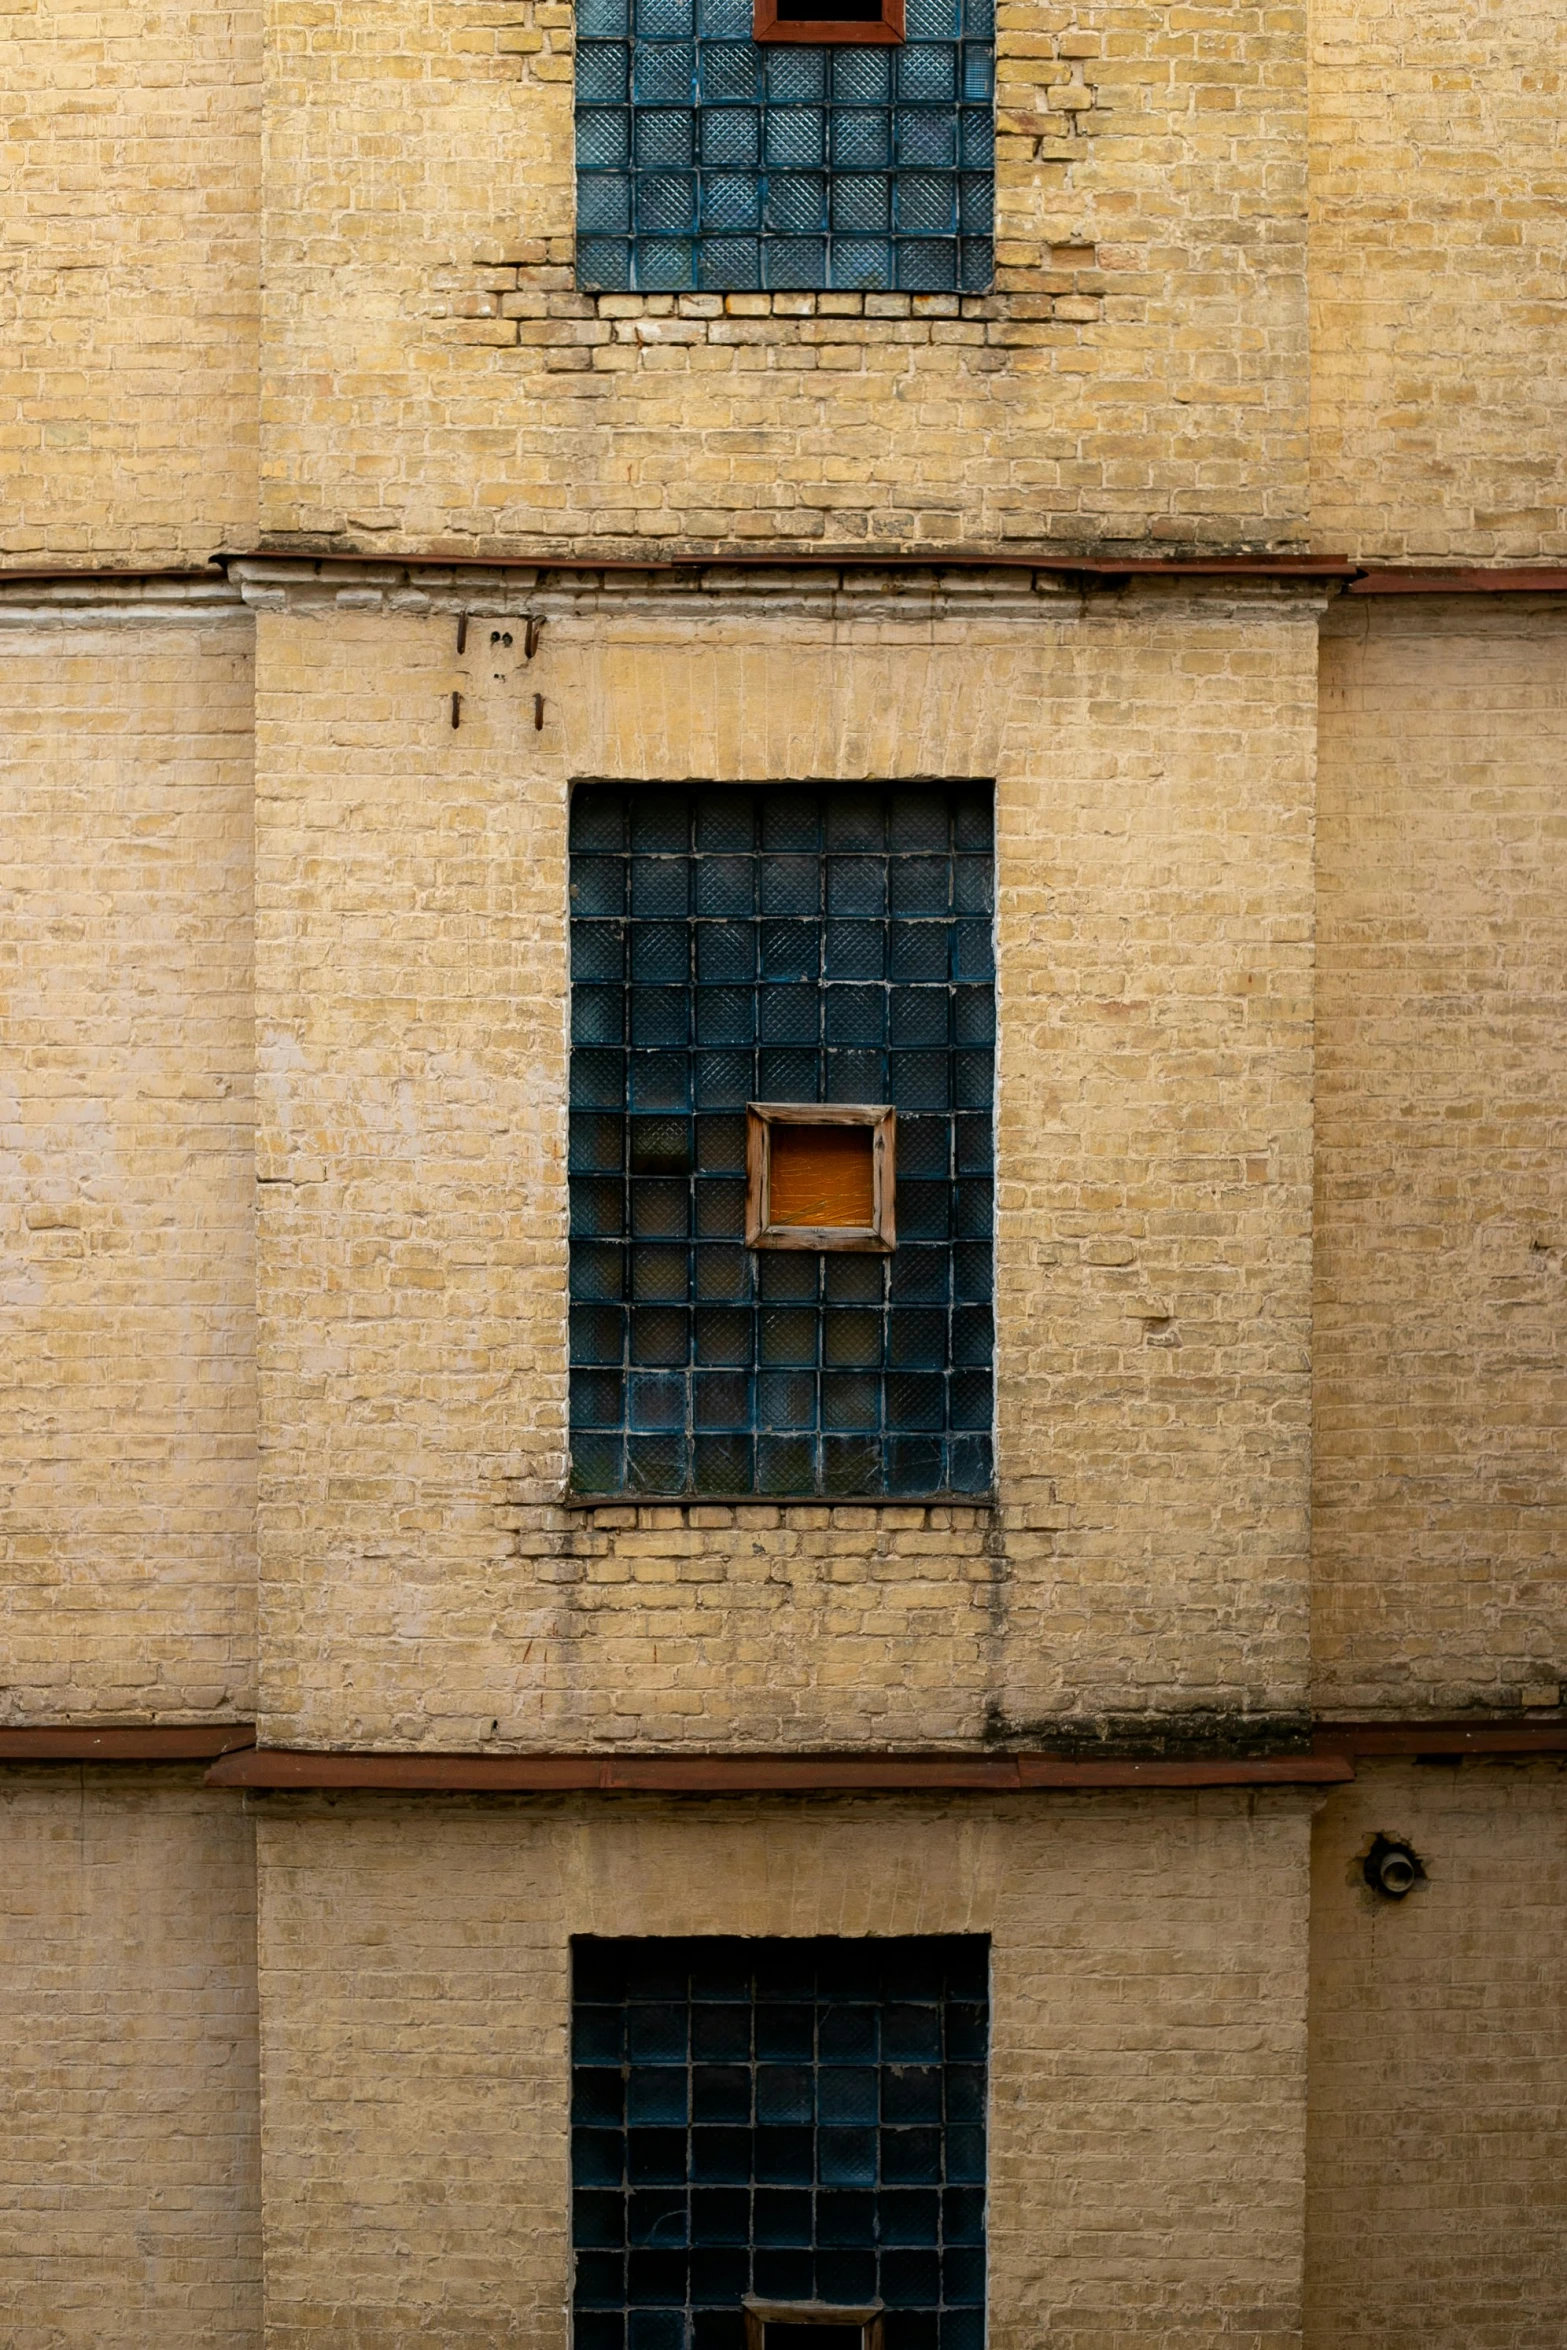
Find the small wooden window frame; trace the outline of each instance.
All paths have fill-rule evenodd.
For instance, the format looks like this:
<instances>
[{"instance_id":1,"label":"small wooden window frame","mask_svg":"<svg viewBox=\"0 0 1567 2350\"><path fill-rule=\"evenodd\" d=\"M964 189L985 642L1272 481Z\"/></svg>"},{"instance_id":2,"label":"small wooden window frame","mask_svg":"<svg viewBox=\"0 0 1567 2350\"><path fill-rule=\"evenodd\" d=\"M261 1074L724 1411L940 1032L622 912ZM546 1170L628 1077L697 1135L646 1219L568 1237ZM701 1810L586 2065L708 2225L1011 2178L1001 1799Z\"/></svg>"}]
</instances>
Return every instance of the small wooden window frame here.
<instances>
[{"instance_id":1,"label":"small wooden window frame","mask_svg":"<svg viewBox=\"0 0 1567 2350\"><path fill-rule=\"evenodd\" d=\"M879 18L850 20L780 20L778 13L779 0L753 0L753 38L758 42L788 42L824 45L897 45L905 41L905 0L880 0Z\"/></svg>"},{"instance_id":2,"label":"small wooden window frame","mask_svg":"<svg viewBox=\"0 0 1567 2350\"><path fill-rule=\"evenodd\" d=\"M767 2324L861 2326L863 2350L883 2350L883 2303L879 2300L867 2305L849 2306L816 2302L782 2303L764 2301L748 2295L743 2299L747 2350L766 2350Z\"/></svg>"},{"instance_id":3,"label":"small wooden window frame","mask_svg":"<svg viewBox=\"0 0 1567 2350\"><path fill-rule=\"evenodd\" d=\"M760 1250L851 1251L891 1254L896 1245L895 1212L895 1111L890 1105L794 1104L754 1102L747 1105L747 1163L746 1246ZM770 1223L771 1128L785 1124L816 1127L838 1125L869 1127L872 1131L873 1219L869 1225L817 1227Z\"/></svg>"}]
</instances>

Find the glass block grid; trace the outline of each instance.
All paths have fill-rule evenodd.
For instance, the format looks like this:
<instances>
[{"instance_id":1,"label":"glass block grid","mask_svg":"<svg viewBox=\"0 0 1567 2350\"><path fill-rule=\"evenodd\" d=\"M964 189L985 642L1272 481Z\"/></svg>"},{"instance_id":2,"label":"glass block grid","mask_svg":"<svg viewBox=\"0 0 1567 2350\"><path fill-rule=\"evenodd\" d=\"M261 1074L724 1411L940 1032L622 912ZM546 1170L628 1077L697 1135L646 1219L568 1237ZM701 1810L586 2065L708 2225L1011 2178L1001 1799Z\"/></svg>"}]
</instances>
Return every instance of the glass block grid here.
<instances>
[{"instance_id":1,"label":"glass block grid","mask_svg":"<svg viewBox=\"0 0 1567 2350\"><path fill-rule=\"evenodd\" d=\"M576 73L578 284L589 291L903 290L925 292L984 291L993 278L994 0L908 0L906 42L889 47L755 44L751 39L751 0L578 0Z\"/></svg>"},{"instance_id":2,"label":"glass block grid","mask_svg":"<svg viewBox=\"0 0 1567 2350\"><path fill-rule=\"evenodd\" d=\"M571 811L572 1044L570 1133L572 1486L578 1493L910 1496L983 1493L991 1485L994 1004L992 796L988 784L809 790L787 787L621 787L579 786ZM744 1245L747 1101L891 1103L896 1110L896 1250L889 1255L748 1251Z\"/></svg>"},{"instance_id":3,"label":"glass block grid","mask_svg":"<svg viewBox=\"0 0 1567 2350\"><path fill-rule=\"evenodd\" d=\"M573 1943L572 2135L575 2350L744 2350L742 2298L886 2305L885 2350L983 2350L988 1941L981 1938L578 1940Z\"/></svg>"}]
</instances>

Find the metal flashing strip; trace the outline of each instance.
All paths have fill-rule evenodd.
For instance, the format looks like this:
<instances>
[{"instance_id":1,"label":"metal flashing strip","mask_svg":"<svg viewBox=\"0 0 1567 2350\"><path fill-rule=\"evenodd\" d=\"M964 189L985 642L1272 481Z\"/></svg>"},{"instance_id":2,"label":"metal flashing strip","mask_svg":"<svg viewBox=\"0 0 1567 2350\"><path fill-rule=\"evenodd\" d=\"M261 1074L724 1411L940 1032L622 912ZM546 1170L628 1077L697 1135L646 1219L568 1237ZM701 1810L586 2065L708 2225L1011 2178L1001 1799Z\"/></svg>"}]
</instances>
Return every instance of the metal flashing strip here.
<instances>
[{"instance_id":1,"label":"metal flashing strip","mask_svg":"<svg viewBox=\"0 0 1567 2350\"><path fill-rule=\"evenodd\" d=\"M1470 1722L1450 1720L1429 1722L1407 1721L1319 1723L1313 1734L1313 1751L1321 1755L1337 1754L1353 1761L1431 1756L1456 1757L1494 1757L1567 1754L1567 1721Z\"/></svg>"},{"instance_id":2,"label":"metal flashing strip","mask_svg":"<svg viewBox=\"0 0 1567 2350\"><path fill-rule=\"evenodd\" d=\"M185 1725L60 1725L0 1728L0 1763L17 1762L105 1763L208 1761L253 1747L255 1726L245 1723Z\"/></svg>"},{"instance_id":3,"label":"metal flashing strip","mask_svg":"<svg viewBox=\"0 0 1567 2350\"><path fill-rule=\"evenodd\" d=\"M1354 1778L1353 1762L1339 1754L1169 1760L1065 1758L1047 1755L969 1756L854 1755L802 1756L713 1754L618 1756L349 1753L257 1748L220 1759L207 1774L207 1784L255 1789L348 1789L410 1792L755 1794L1076 1792L1338 1784Z\"/></svg>"}]
</instances>

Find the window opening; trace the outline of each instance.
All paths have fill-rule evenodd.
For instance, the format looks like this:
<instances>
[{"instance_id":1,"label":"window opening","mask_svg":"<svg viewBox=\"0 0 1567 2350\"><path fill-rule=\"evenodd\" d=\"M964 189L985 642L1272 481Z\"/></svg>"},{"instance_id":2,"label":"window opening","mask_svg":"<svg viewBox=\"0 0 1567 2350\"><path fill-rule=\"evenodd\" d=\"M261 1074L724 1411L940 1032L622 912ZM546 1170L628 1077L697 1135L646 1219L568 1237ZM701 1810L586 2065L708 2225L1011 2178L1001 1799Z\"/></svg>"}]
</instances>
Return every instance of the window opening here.
<instances>
[{"instance_id":1,"label":"window opening","mask_svg":"<svg viewBox=\"0 0 1567 2350\"><path fill-rule=\"evenodd\" d=\"M889 1252L895 1245L895 1112L890 1105L748 1104L747 1247Z\"/></svg>"},{"instance_id":2,"label":"window opening","mask_svg":"<svg viewBox=\"0 0 1567 2350\"><path fill-rule=\"evenodd\" d=\"M988 1492L992 1474L992 1116L994 1023L991 793L989 785L581 787L571 812L571 1489L580 1496L762 1494L915 1497ZM864 1207L863 1143L785 1145L781 1218L760 1193L757 1125L775 1142L785 1125L871 1134L871 1218L836 1227L802 1225L813 1185L844 1214Z\"/></svg>"},{"instance_id":3,"label":"window opening","mask_svg":"<svg viewBox=\"0 0 1567 2350\"><path fill-rule=\"evenodd\" d=\"M758 42L787 41L844 44L861 43L900 44L905 36L905 12L903 0L753 0L753 36Z\"/></svg>"},{"instance_id":4,"label":"window opening","mask_svg":"<svg viewBox=\"0 0 1567 2350\"><path fill-rule=\"evenodd\" d=\"M574 1939L572 2139L575 2350L928 2350L983 2350L989 1942L982 1936L871 1938Z\"/></svg>"}]
</instances>

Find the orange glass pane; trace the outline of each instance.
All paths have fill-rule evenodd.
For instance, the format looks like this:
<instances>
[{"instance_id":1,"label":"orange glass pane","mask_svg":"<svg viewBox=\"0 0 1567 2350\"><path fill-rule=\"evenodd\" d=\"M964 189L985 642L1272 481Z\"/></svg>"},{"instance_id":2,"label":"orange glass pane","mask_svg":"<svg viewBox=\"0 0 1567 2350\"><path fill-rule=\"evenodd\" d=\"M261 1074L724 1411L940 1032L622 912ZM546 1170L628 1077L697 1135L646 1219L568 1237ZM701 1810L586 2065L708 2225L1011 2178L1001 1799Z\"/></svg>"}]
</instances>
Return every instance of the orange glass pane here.
<instances>
[{"instance_id":1,"label":"orange glass pane","mask_svg":"<svg viewBox=\"0 0 1567 2350\"><path fill-rule=\"evenodd\" d=\"M777 1226L870 1228L874 1218L873 1131L869 1126L813 1126L773 1124L770 1135L769 1222Z\"/></svg>"}]
</instances>

